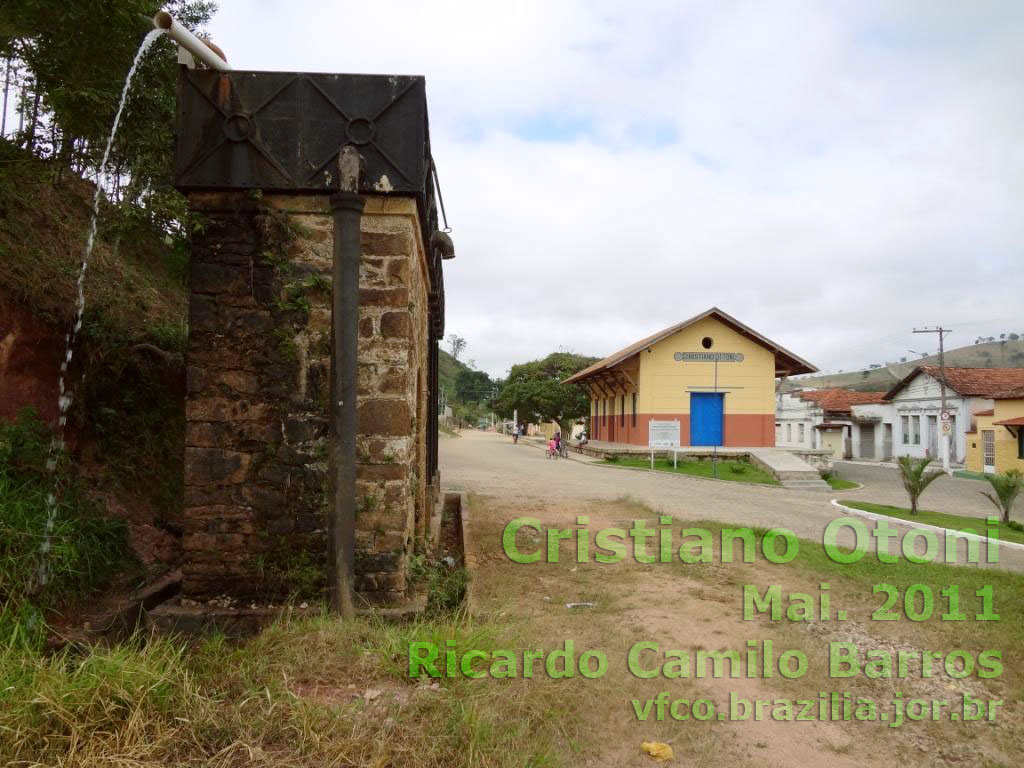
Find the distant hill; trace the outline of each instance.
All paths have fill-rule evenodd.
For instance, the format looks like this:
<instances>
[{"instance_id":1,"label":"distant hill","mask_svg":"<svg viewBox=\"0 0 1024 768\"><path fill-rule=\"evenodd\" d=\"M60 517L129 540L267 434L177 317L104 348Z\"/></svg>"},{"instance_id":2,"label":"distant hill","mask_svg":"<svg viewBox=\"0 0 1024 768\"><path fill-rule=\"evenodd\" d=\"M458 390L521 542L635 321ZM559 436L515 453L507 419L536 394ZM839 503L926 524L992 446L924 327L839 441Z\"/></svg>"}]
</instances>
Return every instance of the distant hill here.
<instances>
[{"instance_id":1,"label":"distant hill","mask_svg":"<svg viewBox=\"0 0 1024 768\"><path fill-rule=\"evenodd\" d=\"M784 385L786 389L803 388L841 387L861 391L886 391L912 371L916 365L938 365L938 355L932 355L924 358L908 359L904 362L886 363L877 368L830 374L820 374L787 379ZM988 367L992 368L1015 367L1024 367L1024 339L980 343L950 350L945 353L946 365L953 367Z\"/></svg>"},{"instance_id":2,"label":"distant hill","mask_svg":"<svg viewBox=\"0 0 1024 768\"><path fill-rule=\"evenodd\" d=\"M449 399L454 398L455 388L455 379L459 372L463 370L467 371L471 370L467 365L456 359L449 353L441 349L439 351L438 366L438 378L441 389L448 393Z\"/></svg>"}]
</instances>

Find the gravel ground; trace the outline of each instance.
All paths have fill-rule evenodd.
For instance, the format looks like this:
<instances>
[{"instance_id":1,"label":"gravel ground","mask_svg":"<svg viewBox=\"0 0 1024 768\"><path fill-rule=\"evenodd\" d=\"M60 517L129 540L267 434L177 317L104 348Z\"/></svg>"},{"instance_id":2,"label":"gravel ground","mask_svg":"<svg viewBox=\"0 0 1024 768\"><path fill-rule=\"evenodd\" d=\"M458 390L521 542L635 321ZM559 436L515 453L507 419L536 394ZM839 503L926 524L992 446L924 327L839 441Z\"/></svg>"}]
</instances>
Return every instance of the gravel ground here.
<instances>
[{"instance_id":1,"label":"gravel ground","mask_svg":"<svg viewBox=\"0 0 1024 768\"><path fill-rule=\"evenodd\" d=\"M466 429L458 438L442 438L440 442L441 474L443 485L484 495L537 501L568 500L613 500L628 496L662 513L689 520L703 519L749 526L789 528L802 538L821 540L825 526L842 513L829 503L832 498L847 498L884 503L907 504L894 469L842 463L840 475L865 485L864 489L827 493L791 490L612 467L579 461L547 459L541 449L523 440L515 446L509 437ZM972 480L940 478L922 496L923 508L965 514L988 514L987 501L976 492L988 485ZM1001 548L999 567L1024 572L1024 549ZM899 524L904 531L911 527Z\"/></svg>"}]
</instances>

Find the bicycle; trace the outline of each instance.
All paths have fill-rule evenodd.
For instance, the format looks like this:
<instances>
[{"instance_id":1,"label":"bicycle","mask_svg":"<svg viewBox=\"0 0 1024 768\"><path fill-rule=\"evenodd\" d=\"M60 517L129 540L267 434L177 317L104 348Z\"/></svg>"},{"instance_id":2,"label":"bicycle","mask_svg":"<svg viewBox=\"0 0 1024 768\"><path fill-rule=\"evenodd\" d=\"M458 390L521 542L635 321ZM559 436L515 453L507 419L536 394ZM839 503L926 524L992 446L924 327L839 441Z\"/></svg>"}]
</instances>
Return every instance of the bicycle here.
<instances>
[{"instance_id":1,"label":"bicycle","mask_svg":"<svg viewBox=\"0 0 1024 768\"><path fill-rule=\"evenodd\" d=\"M559 457L566 459L568 459L568 447L567 442L563 441L559 443L558 452Z\"/></svg>"}]
</instances>

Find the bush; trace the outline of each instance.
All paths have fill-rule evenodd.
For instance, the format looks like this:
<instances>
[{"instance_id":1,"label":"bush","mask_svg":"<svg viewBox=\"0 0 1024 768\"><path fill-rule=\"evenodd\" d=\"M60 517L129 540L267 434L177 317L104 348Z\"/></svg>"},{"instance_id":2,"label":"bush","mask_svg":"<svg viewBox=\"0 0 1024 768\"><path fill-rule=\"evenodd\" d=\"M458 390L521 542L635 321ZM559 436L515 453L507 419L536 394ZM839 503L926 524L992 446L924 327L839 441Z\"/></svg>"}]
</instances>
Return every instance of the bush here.
<instances>
[{"instance_id":1,"label":"bush","mask_svg":"<svg viewBox=\"0 0 1024 768\"><path fill-rule=\"evenodd\" d=\"M99 506L88 498L64 461L58 461L52 474L46 469L51 437L46 427L30 408L20 413L15 423L0 424L0 643L12 642L12 638L34 642L41 639L43 611L97 589L133 561L127 541L127 528L124 521L101 518ZM47 500L53 494L52 504Z\"/></svg>"}]
</instances>

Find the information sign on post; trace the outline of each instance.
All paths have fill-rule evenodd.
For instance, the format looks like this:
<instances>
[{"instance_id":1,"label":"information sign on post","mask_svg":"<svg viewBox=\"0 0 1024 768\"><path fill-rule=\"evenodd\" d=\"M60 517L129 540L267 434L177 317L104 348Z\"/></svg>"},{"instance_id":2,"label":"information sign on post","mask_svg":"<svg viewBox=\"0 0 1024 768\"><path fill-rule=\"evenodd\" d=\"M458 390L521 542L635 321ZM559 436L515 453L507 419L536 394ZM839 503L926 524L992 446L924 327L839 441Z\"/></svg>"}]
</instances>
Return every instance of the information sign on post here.
<instances>
[{"instance_id":1,"label":"information sign on post","mask_svg":"<svg viewBox=\"0 0 1024 768\"><path fill-rule=\"evenodd\" d=\"M678 447L680 444L680 420L651 420L649 423L649 447L653 449L658 448L667 448Z\"/></svg>"},{"instance_id":2,"label":"information sign on post","mask_svg":"<svg viewBox=\"0 0 1024 768\"><path fill-rule=\"evenodd\" d=\"M680 420L676 420L650 420L649 425L649 444L651 468L654 469L654 449L671 449L680 447Z\"/></svg>"}]
</instances>

